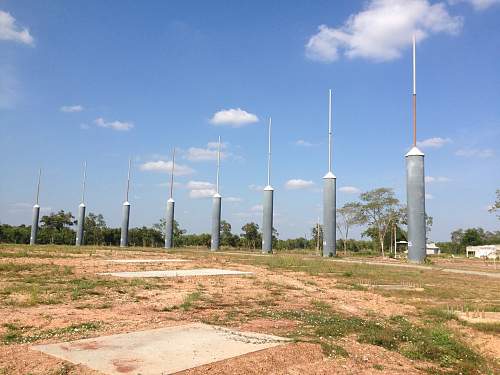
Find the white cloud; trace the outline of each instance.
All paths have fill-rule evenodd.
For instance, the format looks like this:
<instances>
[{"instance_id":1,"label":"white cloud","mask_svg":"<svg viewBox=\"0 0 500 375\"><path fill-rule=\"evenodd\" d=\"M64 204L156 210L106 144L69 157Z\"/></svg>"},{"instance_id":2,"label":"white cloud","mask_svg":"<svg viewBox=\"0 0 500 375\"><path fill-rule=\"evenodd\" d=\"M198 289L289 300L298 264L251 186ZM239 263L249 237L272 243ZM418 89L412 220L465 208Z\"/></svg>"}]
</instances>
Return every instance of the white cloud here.
<instances>
[{"instance_id":1,"label":"white cloud","mask_svg":"<svg viewBox=\"0 0 500 375\"><path fill-rule=\"evenodd\" d=\"M90 126L89 125L85 123L81 123L80 125L80 129L85 130L91 129L90 128Z\"/></svg>"},{"instance_id":2,"label":"white cloud","mask_svg":"<svg viewBox=\"0 0 500 375\"><path fill-rule=\"evenodd\" d=\"M446 182L450 182L451 180L450 178L442 176L437 177L429 176L425 176L425 182L427 183L442 182L442 183Z\"/></svg>"},{"instance_id":3,"label":"white cloud","mask_svg":"<svg viewBox=\"0 0 500 375\"><path fill-rule=\"evenodd\" d=\"M410 46L412 33L415 33L418 41L425 39L431 34L443 32L450 34L457 34L461 29L463 22L462 18L457 16L451 16L448 12L444 3L431 4L428 0L370 0L360 13L350 15L343 25L338 28L331 28L325 25L320 25L316 34L311 37L306 45L306 55L309 59L325 62L332 62L338 59L341 55L351 58L364 58L376 61L387 61L401 57L402 50Z\"/></svg>"},{"instance_id":4,"label":"white cloud","mask_svg":"<svg viewBox=\"0 0 500 375\"><path fill-rule=\"evenodd\" d=\"M143 171L150 171L165 172L170 173L172 168L172 161L167 161L160 160L156 161L152 161L146 162L140 165L140 169ZM175 163L174 168L174 174L177 176L189 175L194 173L194 170L188 166Z\"/></svg>"},{"instance_id":5,"label":"white cloud","mask_svg":"<svg viewBox=\"0 0 500 375\"><path fill-rule=\"evenodd\" d=\"M467 2L468 3L473 6L474 9L479 11L484 10L494 5L496 5L500 4L500 0L449 0L449 3L453 5L459 3Z\"/></svg>"},{"instance_id":6,"label":"white cloud","mask_svg":"<svg viewBox=\"0 0 500 375\"><path fill-rule=\"evenodd\" d=\"M0 40L11 41L17 42L29 45L34 45L34 40L30 33L28 28L22 28L16 25L16 21L14 17L8 12L0 11Z\"/></svg>"},{"instance_id":7,"label":"white cloud","mask_svg":"<svg viewBox=\"0 0 500 375\"><path fill-rule=\"evenodd\" d=\"M114 129L112 130L119 131L128 131L134 127L134 124L129 122L125 122L117 121L107 122L102 118L98 118L93 122L100 127Z\"/></svg>"},{"instance_id":8,"label":"white cloud","mask_svg":"<svg viewBox=\"0 0 500 375\"><path fill-rule=\"evenodd\" d=\"M464 149L460 149L455 152L456 156L466 157L471 158L469 157L488 158L493 157L495 154L494 150L486 148L487 149L470 148L466 148Z\"/></svg>"},{"instance_id":9,"label":"white cloud","mask_svg":"<svg viewBox=\"0 0 500 375\"><path fill-rule=\"evenodd\" d=\"M185 158L191 161L202 161L217 160L218 146L218 142L209 142L206 148L191 147L188 149ZM223 151L222 150L227 147L227 144L221 143L221 155L221 159L225 159L228 155L228 153Z\"/></svg>"},{"instance_id":10,"label":"white cloud","mask_svg":"<svg viewBox=\"0 0 500 375\"><path fill-rule=\"evenodd\" d=\"M310 180L294 179L289 179L285 184L285 188L289 190L303 189L307 189L312 187L314 186L314 182Z\"/></svg>"},{"instance_id":11,"label":"white cloud","mask_svg":"<svg viewBox=\"0 0 500 375\"><path fill-rule=\"evenodd\" d=\"M60 107L60 111L63 112L69 113L80 112L84 110L84 107L81 105L73 105L69 106L64 106Z\"/></svg>"},{"instance_id":12,"label":"white cloud","mask_svg":"<svg viewBox=\"0 0 500 375\"><path fill-rule=\"evenodd\" d=\"M255 123L259 121L258 117L254 114L248 112L239 108L235 109L221 110L214 114L210 121L214 125L226 125L237 128L251 123Z\"/></svg>"},{"instance_id":13,"label":"white cloud","mask_svg":"<svg viewBox=\"0 0 500 375\"><path fill-rule=\"evenodd\" d=\"M300 139L295 142L296 145L305 147L309 147L313 146L313 143Z\"/></svg>"},{"instance_id":14,"label":"white cloud","mask_svg":"<svg viewBox=\"0 0 500 375\"><path fill-rule=\"evenodd\" d=\"M189 181L186 186L190 190L189 197L195 199L212 197L216 192L214 184L209 182L203 181Z\"/></svg>"},{"instance_id":15,"label":"white cloud","mask_svg":"<svg viewBox=\"0 0 500 375\"><path fill-rule=\"evenodd\" d=\"M339 191L342 192L349 194L358 194L362 191L358 188L353 186L344 186L339 188Z\"/></svg>"},{"instance_id":16,"label":"white cloud","mask_svg":"<svg viewBox=\"0 0 500 375\"><path fill-rule=\"evenodd\" d=\"M224 198L225 203L226 202L233 203L237 203L242 202L242 198L236 197L226 197L228 198Z\"/></svg>"},{"instance_id":17,"label":"white cloud","mask_svg":"<svg viewBox=\"0 0 500 375\"><path fill-rule=\"evenodd\" d=\"M423 148L439 148L448 143L450 143L453 141L449 138L434 137L432 138L426 139L417 143L417 146Z\"/></svg>"}]
</instances>

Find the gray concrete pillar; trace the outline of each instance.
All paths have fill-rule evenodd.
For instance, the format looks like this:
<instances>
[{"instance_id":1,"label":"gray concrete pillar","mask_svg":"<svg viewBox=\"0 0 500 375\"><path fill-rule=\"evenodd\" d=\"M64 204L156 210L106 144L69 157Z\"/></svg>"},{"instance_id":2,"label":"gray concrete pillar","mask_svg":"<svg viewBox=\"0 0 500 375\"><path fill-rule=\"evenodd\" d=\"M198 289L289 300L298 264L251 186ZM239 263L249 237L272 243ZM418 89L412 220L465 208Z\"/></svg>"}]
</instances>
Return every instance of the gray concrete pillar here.
<instances>
[{"instance_id":1,"label":"gray concrete pillar","mask_svg":"<svg viewBox=\"0 0 500 375\"><path fill-rule=\"evenodd\" d=\"M37 240L38 227L39 221L40 206L36 203L33 207L32 223L31 230L30 241L30 245L35 245Z\"/></svg>"},{"instance_id":2,"label":"gray concrete pillar","mask_svg":"<svg viewBox=\"0 0 500 375\"><path fill-rule=\"evenodd\" d=\"M212 217L212 226L211 247L211 251L215 251L219 250L220 244L221 209L221 196L217 193L213 196Z\"/></svg>"},{"instance_id":3,"label":"gray concrete pillar","mask_svg":"<svg viewBox=\"0 0 500 375\"><path fill-rule=\"evenodd\" d=\"M323 257L329 257L336 256L336 178L332 172L328 172L323 178L324 179L323 198Z\"/></svg>"},{"instance_id":4,"label":"gray concrete pillar","mask_svg":"<svg viewBox=\"0 0 500 375\"><path fill-rule=\"evenodd\" d=\"M414 263L421 263L425 261L426 255L426 234L425 211L425 185L424 162L424 155L417 147L413 147L406 155L407 198L408 246L408 261Z\"/></svg>"},{"instance_id":5,"label":"gray concrete pillar","mask_svg":"<svg viewBox=\"0 0 500 375\"><path fill-rule=\"evenodd\" d=\"M272 253L272 241L273 219L273 199L274 189L269 185L264 188L263 207L262 235L262 253Z\"/></svg>"},{"instance_id":6,"label":"gray concrete pillar","mask_svg":"<svg viewBox=\"0 0 500 375\"><path fill-rule=\"evenodd\" d=\"M167 202L166 222L165 243L165 247L166 249L170 249L174 247L173 237L174 221L174 215L175 203L174 199L170 198Z\"/></svg>"},{"instance_id":7,"label":"gray concrete pillar","mask_svg":"<svg viewBox=\"0 0 500 375\"><path fill-rule=\"evenodd\" d=\"M84 230L85 216L85 212L86 208L84 202L79 205L78 217L76 239L75 246L79 246L83 245L84 241Z\"/></svg>"},{"instance_id":8,"label":"gray concrete pillar","mask_svg":"<svg viewBox=\"0 0 500 375\"><path fill-rule=\"evenodd\" d=\"M129 226L130 206L131 208L130 203L127 201L123 203L123 212L121 228L120 247L127 247L128 245L128 236Z\"/></svg>"}]
</instances>

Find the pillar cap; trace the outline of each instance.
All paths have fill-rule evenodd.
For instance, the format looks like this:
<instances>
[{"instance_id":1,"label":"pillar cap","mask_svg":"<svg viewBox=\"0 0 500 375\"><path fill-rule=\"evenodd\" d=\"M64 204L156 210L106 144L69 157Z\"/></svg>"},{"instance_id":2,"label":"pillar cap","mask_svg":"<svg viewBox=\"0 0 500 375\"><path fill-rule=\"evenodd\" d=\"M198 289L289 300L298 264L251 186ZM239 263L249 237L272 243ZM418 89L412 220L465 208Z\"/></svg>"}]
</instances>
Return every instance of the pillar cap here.
<instances>
[{"instance_id":1,"label":"pillar cap","mask_svg":"<svg viewBox=\"0 0 500 375\"><path fill-rule=\"evenodd\" d=\"M222 198L222 197L219 193L215 193L213 196L213 198Z\"/></svg>"},{"instance_id":2,"label":"pillar cap","mask_svg":"<svg viewBox=\"0 0 500 375\"><path fill-rule=\"evenodd\" d=\"M85 205L82 201L82 203L80 203L79 207L85 207Z\"/></svg>"},{"instance_id":3,"label":"pillar cap","mask_svg":"<svg viewBox=\"0 0 500 375\"><path fill-rule=\"evenodd\" d=\"M410 149L410 150L405 156L405 157L412 156L424 156L424 153L421 151L415 146Z\"/></svg>"},{"instance_id":4,"label":"pillar cap","mask_svg":"<svg viewBox=\"0 0 500 375\"><path fill-rule=\"evenodd\" d=\"M330 171L322 178L325 179L336 179L336 176Z\"/></svg>"},{"instance_id":5,"label":"pillar cap","mask_svg":"<svg viewBox=\"0 0 500 375\"><path fill-rule=\"evenodd\" d=\"M130 203L127 201L126 201L122 204L125 206L130 206Z\"/></svg>"},{"instance_id":6,"label":"pillar cap","mask_svg":"<svg viewBox=\"0 0 500 375\"><path fill-rule=\"evenodd\" d=\"M173 198L169 198L167 202L170 203L174 203L175 202Z\"/></svg>"},{"instance_id":7,"label":"pillar cap","mask_svg":"<svg viewBox=\"0 0 500 375\"><path fill-rule=\"evenodd\" d=\"M40 208L40 205L36 204L32 207L35 208Z\"/></svg>"},{"instance_id":8,"label":"pillar cap","mask_svg":"<svg viewBox=\"0 0 500 375\"><path fill-rule=\"evenodd\" d=\"M264 191L273 191L275 190L271 187L273 186L268 185L264 188Z\"/></svg>"}]
</instances>

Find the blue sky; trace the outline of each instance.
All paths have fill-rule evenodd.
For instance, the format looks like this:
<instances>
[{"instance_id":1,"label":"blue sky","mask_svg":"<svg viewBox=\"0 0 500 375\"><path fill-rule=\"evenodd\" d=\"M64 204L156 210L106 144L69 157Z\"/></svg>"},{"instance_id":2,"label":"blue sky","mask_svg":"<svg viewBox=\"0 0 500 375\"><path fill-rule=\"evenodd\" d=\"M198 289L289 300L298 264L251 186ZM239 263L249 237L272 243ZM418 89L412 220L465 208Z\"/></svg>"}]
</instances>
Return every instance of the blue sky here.
<instances>
[{"instance_id":1,"label":"blue sky","mask_svg":"<svg viewBox=\"0 0 500 375\"><path fill-rule=\"evenodd\" d=\"M216 171L214 142L220 134L224 143L221 180L224 218L232 224L236 233L246 221L261 222L261 188L266 182L267 117L273 117L273 185L275 189L275 225L282 238L306 235L321 212L321 178L327 171L327 124L328 88L333 89L334 166L338 187L338 205L356 199L359 192L383 186L394 188L399 198L405 202L405 154L411 142L411 33L417 32L418 139L426 155L427 211L435 219L431 238L446 241L454 228L479 226L498 231L498 220L486 210L500 184L499 152L500 136L500 3L495 0L459 0L435 2L424 0L315 1L252 1L88 2L0 0L0 223L29 223L38 167L43 167L41 198L42 213L63 209L75 212L79 203L83 160L88 161L87 210L104 215L109 225L119 226L129 155L133 160L131 195L131 226L151 225L163 217L168 196L168 171L171 149L177 147L176 219L191 232L210 231L210 197Z\"/></svg>"}]
</instances>

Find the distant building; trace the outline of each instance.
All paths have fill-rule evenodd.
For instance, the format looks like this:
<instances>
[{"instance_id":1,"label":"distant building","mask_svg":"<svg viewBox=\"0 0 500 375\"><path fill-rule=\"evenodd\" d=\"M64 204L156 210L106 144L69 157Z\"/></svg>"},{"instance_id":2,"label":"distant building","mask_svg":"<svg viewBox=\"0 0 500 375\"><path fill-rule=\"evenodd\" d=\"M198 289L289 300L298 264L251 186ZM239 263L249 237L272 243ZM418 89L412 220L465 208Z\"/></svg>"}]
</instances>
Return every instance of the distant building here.
<instances>
[{"instance_id":1,"label":"distant building","mask_svg":"<svg viewBox=\"0 0 500 375\"><path fill-rule=\"evenodd\" d=\"M439 255L440 253L440 248L434 243L427 243L426 248L426 254L429 255Z\"/></svg>"},{"instance_id":2,"label":"distant building","mask_svg":"<svg viewBox=\"0 0 500 375\"><path fill-rule=\"evenodd\" d=\"M466 249L466 255L468 258L471 254L475 257L478 258L482 258L495 259L500 257L500 245L484 245L480 246L467 246Z\"/></svg>"}]
</instances>

